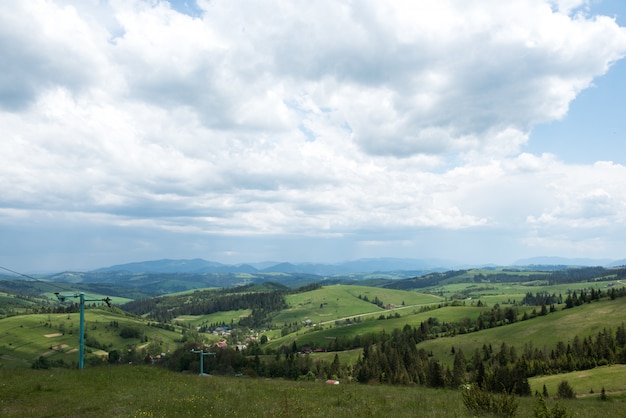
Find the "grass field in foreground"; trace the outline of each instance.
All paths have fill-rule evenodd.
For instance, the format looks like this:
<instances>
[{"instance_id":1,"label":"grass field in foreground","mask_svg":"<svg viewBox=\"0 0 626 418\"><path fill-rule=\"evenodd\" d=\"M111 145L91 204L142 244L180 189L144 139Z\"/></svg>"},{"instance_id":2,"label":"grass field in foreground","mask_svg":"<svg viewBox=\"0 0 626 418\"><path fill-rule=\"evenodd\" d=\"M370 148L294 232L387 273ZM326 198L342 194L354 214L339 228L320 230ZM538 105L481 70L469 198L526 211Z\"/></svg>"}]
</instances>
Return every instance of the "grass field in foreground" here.
<instances>
[{"instance_id":1,"label":"grass field in foreground","mask_svg":"<svg viewBox=\"0 0 626 418\"><path fill-rule=\"evenodd\" d=\"M430 389L412 386L399 386L347 384L329 385L322 382L307 382L194 375L169 372L160 368L144 366L112 366L78 370L22 370L18 372L0 370L0 417L177 417L185 416L204 417L401 417L463 417L470 416L464 408L459 391ZM626 400L614 394L607 403L591 398L559 401L573 417L589 417L626 416ZM532 417L536 400L532 397L519 398L518 417ZM554 401L549 399L548 406L554 405Z\"/></svg>"}]
</instances>

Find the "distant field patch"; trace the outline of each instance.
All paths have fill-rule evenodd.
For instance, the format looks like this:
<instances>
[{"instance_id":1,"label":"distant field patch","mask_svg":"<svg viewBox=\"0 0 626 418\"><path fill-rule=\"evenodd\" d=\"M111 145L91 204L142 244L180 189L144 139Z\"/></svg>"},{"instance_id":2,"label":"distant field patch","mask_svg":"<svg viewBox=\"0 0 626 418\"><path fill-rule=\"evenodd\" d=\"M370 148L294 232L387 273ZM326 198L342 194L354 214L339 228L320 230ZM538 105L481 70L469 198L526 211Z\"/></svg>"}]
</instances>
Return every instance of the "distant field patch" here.
<instances>
[{"instance_id":1,"label":"distant field patch","mask_svg":"<svg viewBox=\"0 0 626 418\"><path fill-rule=\"evenodd\" d=\"M49 338L58 337L64 335L61 333L53 333L51 334L45 334L44 337Z\"/></svg>"},{"instance_id":2,"label":"distant field patch","mask_svg":"<svg viewBox=\"0 0 626 418\"><path fill-rule=\"evenodd\" d=\"M43 353L42 356L46 357L59 351L67 348L70 346L67 344L61 344L51 348L51 349Z\"/></svg>"}]
</instances>

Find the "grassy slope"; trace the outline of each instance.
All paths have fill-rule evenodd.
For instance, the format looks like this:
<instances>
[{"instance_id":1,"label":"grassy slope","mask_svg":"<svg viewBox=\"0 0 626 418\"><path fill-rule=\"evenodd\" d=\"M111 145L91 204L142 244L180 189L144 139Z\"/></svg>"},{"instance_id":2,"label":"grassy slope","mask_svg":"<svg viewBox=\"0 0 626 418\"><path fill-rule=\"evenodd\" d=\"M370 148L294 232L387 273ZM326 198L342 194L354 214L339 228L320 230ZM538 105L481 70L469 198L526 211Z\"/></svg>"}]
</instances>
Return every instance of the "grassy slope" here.
<instances>
[{"instance_id":1,"label":"grassy slope","mask_svg":"<svg viewBox=\"0 0 626 418\"><path fill-rule=\"evenodd\" d=\"M608 394L619 394L626 393L626 365L612 365L599 367L590 370L578 371L556 375L534 377L529 380L532 392L537 391L541 393L545 384L549 396L556 396L558 385L565 379L574 390L578 397L585 397L590 396L595 397L599 396L603 387L604 387Z\"/></svg>"},{"instance_id":2,"label":"grassy slope","mask_svg":"<svg viewBox=\"0 0 626 418\"><path fill-rule=\"evenodd\" d=\"M626 298L612 301L605 300L565 310L558 310L557 312L525 321L521 321L510 325L484 330L479 332L451 337L440 338L422 343L421 347L428 351L432 351L436 357L447 363L452 362L451 347L462 348L467 358L471 356L476 348L480 349L485 344L492 344L494 351L498 349L503 341L509 346L515 346L520 354L526 343L531 344L535 347L553 349L559 340L569 344L575 335L582 337L597 334L603 327L614 328L626 318Z\"/></svg>"},{"instance_id":3,"label":"grassy slope","mask_svg":"<svg viewBox=\"0 0 626 418\"><path fill-rule=\"evenodd\" d=\"M401 307L404 301L404 306L423 305L442 301L441 297L420 293L360 286L332 285L314 291L291 295L287 296L286 300L289 308L279 313L273 318L273 322L279 325L285 323L302 322L309 317L314 323L325 322L358 315L372 314L377 316L387 311L371 303L377 296L385 305L389 304L395 307ZM365 297L369 298L369 302L365 301Z\"/></svg>"},{"instance_id":4,"label":"grassy slope","mask_svg":"<svg viewBox=\"0 0 626 418\"><path fill-rule=\"evenodd\" d=\"M41 314L17 316L6 318L0 320L0 367L29 367L35 359L44 354L51 360L63 359L67 363L78 362L78 354L76 350L79 344L79 313L71 314ZM125 326L139 326L150 341L161 340L164 353L177 347L175 340L180 338L180 333L147 326L146 322L138 319L125 316L106 309L87 309L85 313L85 330L87 335L95 338L99 343L107 345L112 344L112 349L124 350L130 345L139 346L143 343L136 339L123 339L119 334L121 328ZM116 321L120 324L118 328L110 326L111 321ZM88 347L86 347L86 358L89 358Z\"/></svg>"},{"instance_id":5,"label":"grassy slope","mask_svg":"<svg viewBox=\"0 0 626 418\"><path fill-rule=\"evenodd\" d=\"M454 295L462 294L472 298L474 300L478 299L489 304L519 302L529 292L534 294L538 292L546 292L550 294L562 295L564 299L569 291L594 288L606 291L607 287L607 282L598 282L590 283L586 282L539 286L534 282L516 283L497 283L483 282L479 283L469 282L463 282L461 283L453 283L442 286L436 286L426 289L430 292L438 294L449 299ZM482 273L489 273L486 271L479 271Z\"/></svg>"},{"instance_id":6,"label":"grassy slope","mask_svg":"<svg viewBox=\"0 0 626 418\"><path fill-rule=\"evenodd\" d=\"M319 382L297 382L282 380L211 377L174 373L152 367L121 367L90 368L82 371L72 370L23 371L18 374L0 370L0 415L6 417L39 417L96 416L119 417L139 416L167 417L177 416L224 417L228 416L255 417L355 417L465 417L469 415L464 408L458 391L380 385L374 386L351 384L329 385ZM580 399L569 401L560 401L574 417L587 417L626 416L626 401L614 395L611 402L601 402L595 399ZM520 398L518 416L533 416L534 398Z\"/></svg>"},{"instance_id":7,"label":"grassy slope","mask_svg":"<svg viewBox=\"0 0 626 418\"><path fill-rule=\"evenodd\" d=\"M286 300L288 308L274 314L272 319L274 324L279 327L285 323L297 322L302 323L307 317L316 322L324 322L357 315L368 314L377 315L388 311L378 307L372 303L359 299L358 296L367 297L372 301L376 296L385 303L399 308L404 301L406 306L427 304L442 301L441 297L420 293L376 288L364 286L353 286L331 285L312 291L296 294L287 295ZM181 316L175 319L198 325L204 323L212 323L236 321L243 315L249 315L251 310L240 310L193 316L189 315ZM182 292L174 295L184 295L192 292Z\"/></svg>"},{"instance_id":8,"label":"grassy slope","mask_svg":"<svg viewBox=\"0 0 626 418\"><path fill-rule=\"evenodd\" d=\"M174 321L179 321L196 326L200 326L204 324L215 324L224 323L228 326L231 322L237 323L241 317L249 316L253 310L249 309L244 310L239 310L220 312L204 315L181 315L175 318Z\"/></svg>"},{"instance_id":9,"label":"grassy slope","mask_svg":"<svg viewBox=\"0 0 626 418\"><path fill-rule=\"evenodd\" d=\"M431 317L436 317L441 322L453 322L460 321L464 318L471 318L476 319L480 312L490 308L481 308L473 306L449 306L424 312L418 312L418 308L408 308L403 317L381 320L374 319L374 318L350 325L344 326L335 326L319 331L314 331L313 329L305 328L295 333L279 338L272 340L267 346L270 348L277 348L281 345L290 345L295 339L298 345L325 345L329 339L340 337L353 337L358 334L360 335L364 334L375 333L383 331L390 332L396 328L402 328L407 324L414 327L418 327L420 323L427 320ZM397 311L382 311L377 313L375 317L377 317L381 314L388 315L393 314Z\"/></svg>"}]
</instances>

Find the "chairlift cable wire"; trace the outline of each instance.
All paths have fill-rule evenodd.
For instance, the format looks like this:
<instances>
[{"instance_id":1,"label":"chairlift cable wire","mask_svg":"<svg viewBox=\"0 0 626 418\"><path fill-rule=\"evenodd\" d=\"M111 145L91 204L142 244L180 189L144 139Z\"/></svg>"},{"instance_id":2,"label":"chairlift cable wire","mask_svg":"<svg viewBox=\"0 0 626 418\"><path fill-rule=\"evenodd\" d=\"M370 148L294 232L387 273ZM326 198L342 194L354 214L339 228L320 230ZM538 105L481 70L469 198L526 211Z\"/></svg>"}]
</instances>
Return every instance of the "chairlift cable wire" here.
<instances>
[{"instance_id":1,"label":"chairlift cable wire","mask_svg":"<svg viewBox=\"0 0 626 418\"><path fill-rule=\"evenodd\" d=\"M0 269L13 273L13 274L21 276L32 280L40 283L52 286L64 291L71 292L74 290L61 286L54 282L49 282L41 280L29 275L15 271L11 269L1 266L0 265Z\"/></svg>"}]
</instances>

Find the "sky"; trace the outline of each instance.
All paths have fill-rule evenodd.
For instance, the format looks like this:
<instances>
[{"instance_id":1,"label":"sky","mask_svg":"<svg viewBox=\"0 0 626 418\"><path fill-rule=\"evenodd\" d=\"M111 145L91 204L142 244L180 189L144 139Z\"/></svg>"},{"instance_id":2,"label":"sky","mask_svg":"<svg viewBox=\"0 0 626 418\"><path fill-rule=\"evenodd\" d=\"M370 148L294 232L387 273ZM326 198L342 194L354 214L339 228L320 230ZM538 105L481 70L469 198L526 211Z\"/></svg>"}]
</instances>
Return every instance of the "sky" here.
<instances>
[{"instance_id":1,"label":"sky","mask_svg":"<svg viewBox=\"0 0 626 418\"><path fill-rule=\"evenodd\" d=\"M376 257L435 258L468 263L510 264L521 258L540 256L609 259L626 259L626 3L621 0L524 0L320 1L154 0L8 0L0 8L0 266L23 272L86 270L134 261L199 258L230 264L267 261L334 262Z\"/></svg>"}]
</instances>

